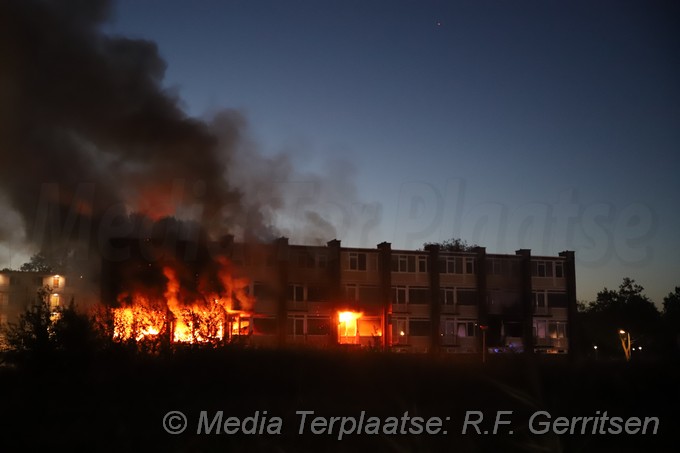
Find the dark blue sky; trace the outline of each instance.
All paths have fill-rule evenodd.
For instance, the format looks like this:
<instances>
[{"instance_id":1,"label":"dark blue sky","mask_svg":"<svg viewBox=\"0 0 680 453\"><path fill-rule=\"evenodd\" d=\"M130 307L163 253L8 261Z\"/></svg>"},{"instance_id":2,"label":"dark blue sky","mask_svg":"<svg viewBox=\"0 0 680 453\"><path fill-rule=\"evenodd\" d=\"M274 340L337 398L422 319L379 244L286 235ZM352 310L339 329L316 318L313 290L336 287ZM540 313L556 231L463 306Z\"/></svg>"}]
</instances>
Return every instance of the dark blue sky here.
<instances>
[{"instance_id":1,"label":"dark blue sky","mask_svg":"<svg viewBox=\"0 0 680 453\"><path fill-rule=\"evenodd\" d=\"M386 239L396 248L418 248L422 243L457 236L487 247L488 252L511 253L520 247L531 248L534 254L554 255L565 249L575 249L578 263L579 298L592 299L602 287L617 287L625 275L636 279L658 303L680 280L680 232L678 161L680 131L680 13L674 2L442 1L125 1L118 2L109 32L155 41L168 64L165 85L177 92L191 116L206 116L222 108L241 109L249 121L252 135L264 153L291 152L299 168L323 173L328 161L341 157L354 164L356 190L363 201L381 203L382 211L378 223L359 217L337 231L344 244L371 247Z\"/></svg>"}]
</instances>

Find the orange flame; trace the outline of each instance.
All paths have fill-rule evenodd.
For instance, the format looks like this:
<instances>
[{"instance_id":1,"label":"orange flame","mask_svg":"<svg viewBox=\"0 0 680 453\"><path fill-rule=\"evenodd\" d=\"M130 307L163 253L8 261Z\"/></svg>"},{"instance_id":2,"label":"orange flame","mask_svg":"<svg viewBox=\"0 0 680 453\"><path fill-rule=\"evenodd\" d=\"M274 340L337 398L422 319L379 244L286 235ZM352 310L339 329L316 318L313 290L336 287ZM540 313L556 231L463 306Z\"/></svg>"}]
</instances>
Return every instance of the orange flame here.
<instances>
[{"instance_id":1,"label":"orange flame","mask_svg":"<svg viewBox=\"0 0 680 453\"><path fill-rule=\"evenodd\" d=\"M224 291L224 295L201 293L199 299L191 301L181 300L181 285L176 270L169 266L163 267L163 274L167 281L162 301L152 301L138 293L121 295L118 301L131 300L130 306L113 309L113 338L120 341L133 340L138 341L159 339L164 333L174 343L215 343L231 339L237 336L250 334L249 310L253 304L253 299L247 292L249 283L247 279L233 277L227 261L223 259L219 275Z\"/></svg>"},{"instance_id":2,"label":"orange flame","mask_svg":"<svg viewBox=\"0 0 680 453\"><path fill-rule=\"evenodd\" d=\"M341 344L355 344L359 342L357 320L362 317L363 313L350 311L342 311L338 313L338 342Z\"/></svg>"}]
</instances>

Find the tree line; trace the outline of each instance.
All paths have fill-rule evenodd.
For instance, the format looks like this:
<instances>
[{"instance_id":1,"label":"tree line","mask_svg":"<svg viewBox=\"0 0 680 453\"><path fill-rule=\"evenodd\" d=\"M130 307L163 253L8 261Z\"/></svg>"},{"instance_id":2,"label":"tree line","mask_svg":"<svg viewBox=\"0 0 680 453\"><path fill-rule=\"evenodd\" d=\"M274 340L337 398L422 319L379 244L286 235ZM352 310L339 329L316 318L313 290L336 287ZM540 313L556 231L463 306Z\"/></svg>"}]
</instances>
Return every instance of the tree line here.
<instances>
[{"instance_id":1,"label":"tree line","mask_svg":"<svg viewBox=\"0 0 680 453\"><path fill-rule=\"evenodd\" d=\"M602 359L624 357L622 337L626 343L629 335L632 358L668 356L678 356L680 352L680 287L677 287L664 298L661 311L657 306L644 292L644 288L630 278L624 278L617 290L605 289L597 293L596 300L588 303L579 302L577 316L575 320L578 353L587 357Z\"/></svg>"}]
</instances>

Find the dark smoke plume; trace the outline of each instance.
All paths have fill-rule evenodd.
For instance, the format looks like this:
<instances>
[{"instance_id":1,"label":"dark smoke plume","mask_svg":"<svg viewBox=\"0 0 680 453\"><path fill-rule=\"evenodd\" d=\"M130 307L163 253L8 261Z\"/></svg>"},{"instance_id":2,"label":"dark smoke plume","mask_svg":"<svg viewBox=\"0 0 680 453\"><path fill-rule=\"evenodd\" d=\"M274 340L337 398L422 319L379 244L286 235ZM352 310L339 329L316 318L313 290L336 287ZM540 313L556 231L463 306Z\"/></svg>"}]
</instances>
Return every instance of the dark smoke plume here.
<instances>
[{"instance_id":1,"label":"dark smoke plume","mask_svg":"<svg viewBox=\"0 0 680 453\"><path fill-rule=\"evenodd\" d=\"M248 146L246 121L238 112L224 111L208 122L188 117L179 106L179 100L162 86L166 66L153 42L104 34L100 28L108 20L112 5L108 0L3 0L0 4L0 187L6 206L17 213L28 241L38 248L77 242L92 246L111 236L139 234L149 222L175 215L209 235L238 233L246 239L270 239L281 232L272 226L278 211L292 208L290 198L298 194L275 184L296 177L288 156L265 157ZM332 239L335 233L330 222L316 212L304 210L298 218L308 220L316 236ZM326 189L331 196L343 197L342 190ZM0 240L14 238L6 228ZM324 178L310 177L321 186Z\"/></svg>"}]
</instances>

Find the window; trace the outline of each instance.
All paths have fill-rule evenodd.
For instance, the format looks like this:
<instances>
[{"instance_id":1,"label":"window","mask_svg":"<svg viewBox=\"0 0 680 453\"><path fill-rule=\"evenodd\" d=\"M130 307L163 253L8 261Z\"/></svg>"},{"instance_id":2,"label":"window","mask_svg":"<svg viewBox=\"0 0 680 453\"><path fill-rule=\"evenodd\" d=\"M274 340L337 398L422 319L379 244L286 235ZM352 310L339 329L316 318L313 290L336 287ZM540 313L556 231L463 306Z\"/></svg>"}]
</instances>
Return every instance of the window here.
<instances>
[{"instance_id":1,"label":"window","mask_svg":"<svg viewBox=\"0 0 680 453\"><path fill-rule=\"evenodd\" d=\"M300 252L297 257L297 261L298 267L303 268L313 268L315 267L315 263L314 256L306 252Z\"/></svg>"},{"instance_id":2,"label":"window","mask_svg":"<svg viewBox=\"0 0 680 453\"><path fill-rule=\"evenodd\" d=\"M559 261L533 261L531 264L531 271L533 277L549 277L564 278L564 263Z\"/></svg>"},{"instance_id":3,"label":"window","mask_svg":"<svg viewBox=\"0 0 680 453\"><path fill-rule=\"evenodd\" d=\"M533 324L534 333L534 337L537 338L542 339L546 338L547 326L547 322L544 320L535 320Z\"/></svg>"},{"instance_id":4,"label":"window","mask_svg":"<svg viewBox=\"0 0 680 453\"><path fill-rule=\"evenodd\" d=\"M439 263L438 264L440 273L453 274L475 274L475 257L459 257L447 256L439 259Z\"/></svg>"},{"instance_id":5,"label":"window","mask_svg":"<svg viewBox=\"0 0 680 453\"><path fill-rule=\"evenodd\" d=\"M57 293L53 293L50 298L50 307L53 309L59 307L60 303L60 297Z\"/></svg>"},{"instance_id":6,"label":"window","mask_svg":"<svg viewBox=\"0 0 680 453\"><path fill-rule=\"evenodd\" d=\"M534 305L537 311L545 310L547 306L546 303L546 296L545 292L535 292L534 295Z\"/></svg>"},{"instance_id":7,"label":"window","mask_svg":"<svg viewBox=\"0 0 680 453\"><path fill-rule=\"evenodd\" d=\"M538 262L537 265L537 272L539 277L546 277L546 263L544 262Z\"/></svg>"},{"instance_id":8,"label":"window","mask_svg":"<svg viewBox=\"0 0 680 453\"><path fill-rule=\"evenodd\" d=\"M548 306L552 307L561 308L566 308L568 304L567 301L566 293L550 292L547 298Z\"/></svg>"},{"instance_id":9,"label":"window","mask_svg":"<svg viewBox=\"0 0 680 453\"><path fill-rule=\"evenodd\" d=\"M393 272L403 272L416 273L414 272L426 273L428 268L427 264L428 258L426 255L393 255L391 259L391 268Z\"/></svg>"},{"instance_id":10,"label":"window","mask_svg":"<svg viewBox=\"0 0 680 453\"><path fill-rule=\"evenodd\" d=\"M253 330L255 334L268 335L272 335L276 334L277 328L277 323L275 318L253 318Z\"/></svg>"},{"instance_id":11,"label":"window","mask_svg":"<svg viewBox=\"0 0 680 453\"><path fill-rule=\"evenodd\" d=\"M553 262L541 261L534 261L531 263L532 271L532 277L553 277Z\"/></svg>"},{"instance_id":12,"label":"window","mask_svg":"<svg viewBox=\"0 0 680 453\"><path fill-rule=\"evenodd\" d=\"M441 288L440 291L440 304L445 305L454 305L455 303L455 289L453 288Z\"/></svg>"},{"instance_id":13,"label":"window","mask_svg":"<svg viewBox=\"0 0 680 453\"><path fill-rule=\"evenodd\" d=\"M60 284L60 280L61 280L59 276L58 275L53 277L52 285L54 289L59 288Z\"/></svg>"},{"instance_id":14,"label":"window","mask_svg":"<svg viewBox=\"0 0 680 453\"><path fill-rule=\"evenodd\" d=\"M296 316L294 317L289 317L287 325L287 333L290 335L299 336L304 335L304 316Z\"/></svg>"},{"instance_id":15,"label":"window","mask_svg":"<svg viewBox=\"0 0 680 453\"><path fill-rule=\"evenodd\" d=\"M416 255L392 255L392 272L409 272L413 273L416 272ZM425 267L421 272L426 272L426 262ZM420 256L419 258L418 265L420 266Z\"/></svg>"},{"instance_id":16,"label":"window","mask_svg":"<svg viewBox=\"0 0 680 453\"><path fill-rule=\"evenodd\" d=\"M253 296L258 299L265 299L272 296L273 292L271 288L269 288L266 284L259 282L254 282L253 287Z\"/></svg>"},{"instance_id":17,"label":"window","mask_svg":"<svg viewBox=\"0 0 680 453\"><path fill-rule=\"evenodd\" d=\"M456 258L451 256L447 257L441 258L439 260L439 272L447 274L454 274L456 271ZM460 258L457 259L460 260Z\"/></svg>"},{"instance_id":18,"label":"window","mask_svg":"<svg viewBox=\"0 0 680 453\"><path fill-rule=\"evenodd\" d=\"M381 301L379 288L376 286L359 286L358 290L359 294L358 300L362 302L376 302Z\"/></svg>"},{"instance_id":19,"label":"window","mask_svg":"<svg viewBox=\"0 0 680 453\"><path fill-rule=\"evenodd\" d=\"M564 272L563 263L561 262L556 262L554 263L555 267L555 277L559 278L563 278L564 276Z\"/></svg>"},{"instance_id":20,"label":"window","mask_svg":"<svg viewBox=\"0 0 680 453\"><path fill-rule=\"evenodd\" d=\"M451 337L455 335L455 321L452 319L442 319L441 322L440 331L441 335L449 337Z\"/></svg>"},{"instance_id":21,"label":"window","mask_svg":"<svg viewBox=\"0 0 680 453\"><path fill-rule=\"evenodd\" d=\"M338 342L341 344L355 344L359 343L356 313L348 312L339 313L338 324Z\"/></svg>"},{"instance_id":22,"label":"window","mask_svg":"<svg viewBox=\"0 0 680 453\"><path fill-rule=\"evenodd\" d=\"M307 317L307 333L310 335L330 335L330 318L326 317Z\"/></svg>"},{"instance_id":23,"label":"window","mask_svg":"<svg viewBox=\"0 0 680 453\"><path fill-rule=\"evenodd\" d=\"M426 304L430 303L430 293L429 288L425 287L410 287L408 293L408 304Z\"/></svg>"},{"instance_id":24,"label":"window","mask_svg":"<svg viewBox=\"0 0 680 453\"><path fill-rule=\"evenodd\" d=\"M307 296L307 300L312 301L316 301L318 302L327 300L327 292L326 288L322 287L311 286L307 288L308 293Z\"/></svg>"},{"instance_id":25,"label":"window","mask_svg":"<svg viewBox=\"0 0 680 453\"><path fill-rule=\"evenodd\" d=\"M465 259L465 273L469 274L473 274L475 273L474 262L474 258L468 257L466 258Z\"/></svg>"},{"instance_id":26,"label":"window","mask_svg":"<svg viewBox=\"0 0 680 453\"><path fill-rule=\"evenodd\" d=\"M414 256L407 256L407 261L408 265L406 270L402 270L402 272L412 272L410 273L416 272L416 257Z\"/></svg>"},{"instance_id":27,"label":"window","mask_svg":"<svg viewBox=\"0 0 680 453\"><path fill-rule=\"evenodd\" d=\"M328 267L328 258L326 254L321 254L317 256L318 263L318 267L323 269Z\"/></svg>"},{"instance_id":28,"label":"window","mask_svg":"<svg viewBox=\"0 0 680 453\"><path fill-rule=\"evenodd\" d=\"M402 343L406 343L406 338L408 334L408 320L405 318L392 318L392 342L396 344Z\"/></svg>"},{"instance_id":29,"label":"window","mask_svg":"<svg viewBox=\"0 0 680 453\"><path fill-rule=\"evenodd\" d=\"M500 275L509 276L518 275L519 266L517 260L513 259L502 259L497 258L487 261L487 273L491 275Z\"/></svg>"},{"instance_id":30,"label":"window","mask_svg":"<svg viewBox=\"0 0 680 453\"><path fill-rule=\"evenodd\" d=\"M357 285L346 285L345 288L345 296L347 300L352 301L357 301L359 300L358 293L358 289Z\"/></svg>"},{"instance_id":31,"label":"window","mask_svg":"<svg viewBox=\"0 0 680 453\"><path fill-rule=\"evenodd\" d=\"M469 337L475 337L475 321L458 321L456 329L456 336L460 338Z\"/></svg>"},{"instance_id":32,"label":"window","mask_svg":"<svg viewBox=\"0 0 680 453\"><path fill-rule=\"evenodd\" d=\"M418 259L418 272L422 273L426 273L427 271L427 256L419 256Z\"/></svg>"},{"instance_id":33,"label":"window","mask_svg":"<svg viewBox=\"0 0 680 453\"><path fill-rule=\"evenodd\" d=\"M475 290L459 289L457 293L457 304L462 305L477 305L477 294Z\"/></svg>"},{"instance_id":34,"label":"window","mask_svg":"<svg viewBox=\"0 0 680 453\"><path fill-rule=\"evenodd\" d=\"M369 337L382 336L382 332L381 319L376 317L363 317L358 319L358 328L359 336L364 337Z\"/></svg>"},{"instance_id":35,"label":"window","mask_svg":"<svg viewBox=\"0 0 680 453\"><path fill-rule=\"evenodd\" d=\"M411 319L409 323L409 334L413 336L427 336L431 335L431 323L429 320L425 320Z\"/></svg>"},{"instance_id":36,"label":"window","mask_svg":"<svg viewBox=\"0 0 680 453\"><path fill-rule=\"evenodd\" d=\"M555 339L561 339L566 338L566 323L562 322L550 321L548 324L548 334L550 338Z\"/></svg>"},{"instance_id":37,"label":"window","mask_svg":"<svg viewBox=\"0 0 680 453\"><path fill-rule=\"evenodd\" d=\"M349 269L351 270L366 271L366 253L350 252L349 255Z\"/></svg>"},{"instance_id":38,"label":"window","mask_svg":"<svg viewBox=\"0 0 680 453\"><path fill-rule=\"evenodd\" d=\"M406 287L392 287L392 303L395 304L406 304Z\"/></svg>"},{"instance_id":39,"label":"window","mask_svg":"<svg viewBox=\"0 0 680 453\"><path fill-rule=\"evenodd\" d=\"M304 286L297 284L289 284L288 287L288 300L296 302L300 302L304 301Z\"/></svg>"},{"instance_id":40,"label":"window","mask_svg":"<svg viewBox=\"0 0 680 453\"><path fill-rule=\"evenodd\" d=\"M391 271L394 272L399 272L400 264L399 259L400 261L400 256L394 255L391 258Z\"/></svg>"}]
</instances>

